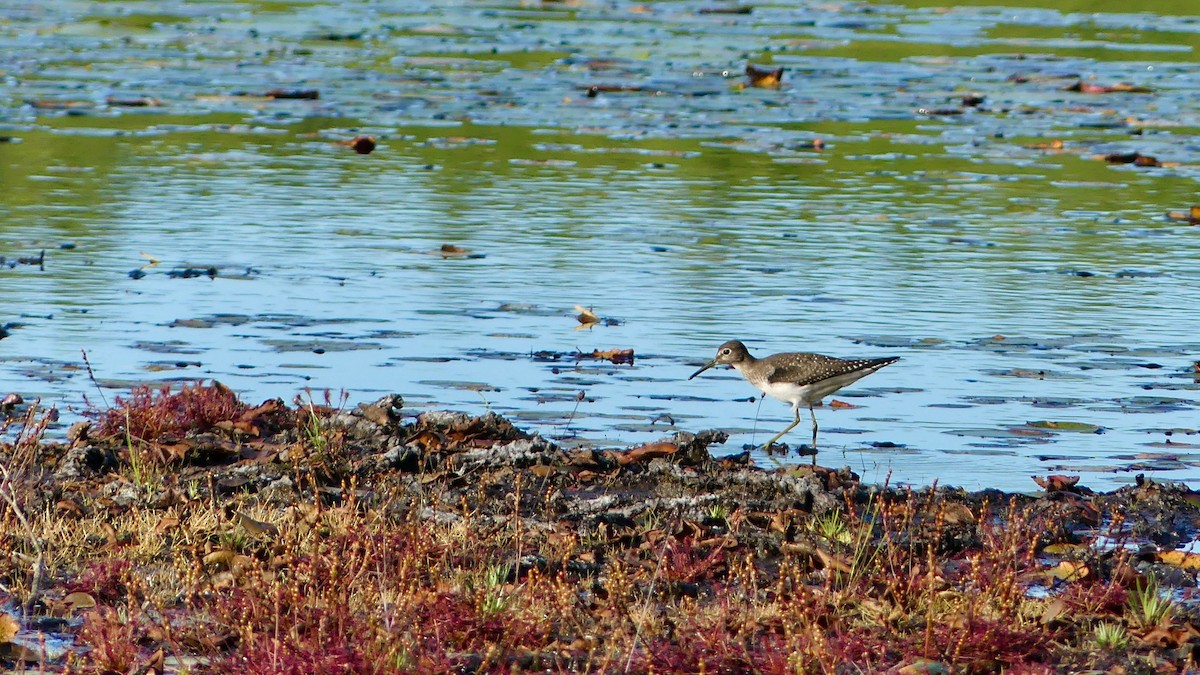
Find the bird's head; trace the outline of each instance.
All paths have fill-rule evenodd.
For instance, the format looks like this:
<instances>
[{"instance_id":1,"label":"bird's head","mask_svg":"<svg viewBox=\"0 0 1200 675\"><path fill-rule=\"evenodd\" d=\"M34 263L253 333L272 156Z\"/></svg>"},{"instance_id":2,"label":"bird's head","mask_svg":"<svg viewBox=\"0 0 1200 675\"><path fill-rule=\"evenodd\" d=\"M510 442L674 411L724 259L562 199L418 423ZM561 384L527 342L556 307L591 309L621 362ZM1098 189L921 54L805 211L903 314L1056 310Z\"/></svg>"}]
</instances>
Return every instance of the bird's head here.
<instances>
[{"instance_id":1,"label":"bird's head","mask_svg":"<svg viewBox=\"0 0 1200 675\"><path fill-rule=\"evenodd\" d=\"M722 344L718 349L715 358L691 375L688 379L694 378L701 373L715 366L722 365L736 365L750 359L750 355L746 347L742 342L736 340L732 340Z\"/></svg>"}]
</instances>

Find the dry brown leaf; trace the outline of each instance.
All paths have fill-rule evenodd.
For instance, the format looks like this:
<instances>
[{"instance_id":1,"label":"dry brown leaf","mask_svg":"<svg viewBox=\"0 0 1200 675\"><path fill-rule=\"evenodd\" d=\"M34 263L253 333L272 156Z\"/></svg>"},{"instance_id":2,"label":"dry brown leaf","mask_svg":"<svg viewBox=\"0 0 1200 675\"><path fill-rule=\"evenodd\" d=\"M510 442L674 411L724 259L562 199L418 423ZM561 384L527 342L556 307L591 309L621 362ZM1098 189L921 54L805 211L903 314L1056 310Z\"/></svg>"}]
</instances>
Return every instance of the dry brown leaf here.
<instances>
[{"instance_id":1,"label":"dry brown leaf","mask_svg":"<svg viewBox=\"0 0 1200 675\"><path fill-rule=\"evenodd\" d=\"M1047 143L1029 144L1023 147L1032 149L1049 150L1062 150L1064 147L1064 142L1060 139L1055 139Z\"/></svg>"},{"instance_id":2,"label":"dry brown leaf","mask_svg":"<svg viewBox=\"0 0 1200 675\"><path fill-rule=\"evenodd\" d=\"M233 551L225 549L219 549L204 556L202 560L206 565L221 566L228 567L238 554Z\"/></svg>"},{"instance_id":3,"label":"dry brown leaf","mask_svg":"<svg viewBox=\"0 0 1200 675\"><path fill-rule=\"evenodd\" d=\"M529 471L539 478L545 478L554 474L557 472L557 468L552 466L542 465L536 465L529 468Z\"/></svg>"},{"instance_id":4,"label":"dry brown leaf","mask_svg":"<svg viewBox=\"0 0 1200 675\"><path fill-rule=\"evenodd\" d=\"M0 610L0 644L4 644L12 641L20 630L19 622L13 617L6 612Z\"/></svg>"},{"instance_id":5,"label":"dry brown leaf","mask_svg":"<svg viewBox=\"0 0 1200 675\"><path fill-rule=\"evenodd\" d=\"M1167 217L1172 220L1186 222L1193 225L1200 224L1200 206L1194 205L1190 207L1188 212L1174 212L1176 211L1167 212Z\"/></svg>"},{"instance_id":6,"label":"dry brown leaf","mask_svg":"<svg viewBox=\"0 0 1200 675\"><path fill-rule=\"evenodd\" d=\"M637 447L623 452L616 453L616 460L619 464L624 465L645 460L670 456L676 453L679 449L677 445L669 442L656 442Z\"/></svg>"},{"instance_id":7,"label":"dry brown leaf","mask_svg":"<svg viewBox=\"0 0 1200 675\"><path fill-rule=\"evenodd\" d=\"M1056 475L1049 475L1045 477L1035 476L1031 476L1033 481L1048 492L1066 491L1074 487L1080 481L1080 476Z\"/></svg>"},{"instance_id":8,"label":"dry brown leaf","mask_svg":"<svg viewBox=\"0 0 1200 675\"><path fill-rule=\"evenodd\" d=\"M1089 547L1082 544L1056 543L1044 547L1043 553L1050 555L1064 555L1085 550Z\"/></svg>"},{"instance_id":9,"label":"dry brown leaf","mask_svg":"<svg viewBox=\"0 0 1200 675\"><path fill-rule=\"evenodd\" d=\"M948 525L962 525L973 524L976 522L976 518L970 508L963 504L959 503L949 503L944 506L943 511L944 522Z\"/></svg>"},{"instance_id":10,"label":"dry brown leaf","mask_svg":"<svg viewBox=\"0 0 1200 675\"><path fill-rule=\"evenodd\" d=\"M600 360L608 360L615 364L634 364L634 349L610 349L608 350L595 350L591 353L590 357Z\"/></svg>"},{"instance_id":11,"label":"dry brown leaf","mask_svg":"<svg viewBox=\"0 0 1200 675\"><path fill-rule=\"evenodd\" d=\"M1182 628L1178 628L1166 626L1156 626L1140 638L1142 642L1162 649L1175 649L1181 646L1187 642L1189 637L1188 631Z\"/></svg>"},{"instance_id":12,"label":"dry brown leaf","mask_svg":"<svg viewBox=\"0 0 1200 675\"><path fill-rule=\"evenodd\" d=\"M1046 571L1051 578L1067 582L1076 581L1087 577L1090 573L1089 568L1084 564L1080 562L1064 560L1054 567Z\"/></svg>"},{"instance_id":13,"label":"dry brown leaf","mask_svg":"<svg viewBox=\"0 0 1200 675\"><path fill-rule=\"evenodd\" d=\"M600 323L601 321L600 317L591 310L579 305L575 305L574 309L580 313L576 318L579 323L585 326Z\"/></svg>"},{"instance_id":14,"label":"dry brown leaf","mask_svg":"<svg viewBox=\"0 0 1200 675\"><path fill-rule=\"evenodd\" d=\"M370 154L377 146L375 139L368 135L360 135L349 140L343 141L339 141L338 144L352 148L359 154Z\"/></svg>"},{"instance_id":15,"label":"dry brown leaf","mask_svg":"<svg viewBox=\"0 0 1200 675\"><path fill-rule=\"evenodd\" d=\"M1200 554L1174 550L1158 553L1157 557L1160 562L1178 567L1185 570L1192 571L1200 570Z\"/></svg>"},{"instance_id":16,"label":"dry brown leaf","mask_svg":"<svg viewBox=\"0 0 1200 675\"><path fill-rule=\"evenodd\" d=\"M1067 603L1061 598L1055 598L1047 604L1040 622L1044 624L1049 624L1064 613L1067 609Z\"/></svg>"},{"instance_id":17,"label":"dry brown leaf","mask_svg":"<svg viewBox=\"0 0 1200 675\"><path fill-rule=\"evenodd\" d=\"M268 522L256 520L238 510L235 514L239 524L253 536L259 536L266 535L272 537L277 537L280 533L279 528Z\"/></svg>"},{"instance_id":18,"label":"dry brown leaf","mask_svg":"<svg viewBox=\"0 0 1200 675\"><path fill-rule=\"evenodd\" d=\"M155 532L159 533L163 533L178 527L181 521L177 515L172 514L168 514L161 517L155 527Z\"/></svg>"},{"instance_id":19,"label":"dry brown leaf","mask_svg":"<svg viewBox=\"0 0 1200 675\"><path fill-rule=\"evenodd\" d=\"M89 594L85 592L79 591L67 595L63 600L68 605L73 612L81 609L89 609L96 606L96 600Z\"/></svg>"},{"instance_id":20,"label":"dry brown leaf","mask_svg":"<svg viewBox=\"0 0 1200 675\"><path fill-rule=\"evenodd\" d=\"M830 402L829 406L834 409L851 409L861 407L854 404L835 399Z\"/></svg>"},{"instance_id":21,"label":"dry brown leaf","mask_svg":"<svg viewBox=\"0 0 1200 675\"><path fill-rule=\"evenodd\" d=\"M825 569L831 570L844 573L850 573L852 568L848 561L844 558L827 552L817 547L815 551Z\"/></svg>"}]
</instances>

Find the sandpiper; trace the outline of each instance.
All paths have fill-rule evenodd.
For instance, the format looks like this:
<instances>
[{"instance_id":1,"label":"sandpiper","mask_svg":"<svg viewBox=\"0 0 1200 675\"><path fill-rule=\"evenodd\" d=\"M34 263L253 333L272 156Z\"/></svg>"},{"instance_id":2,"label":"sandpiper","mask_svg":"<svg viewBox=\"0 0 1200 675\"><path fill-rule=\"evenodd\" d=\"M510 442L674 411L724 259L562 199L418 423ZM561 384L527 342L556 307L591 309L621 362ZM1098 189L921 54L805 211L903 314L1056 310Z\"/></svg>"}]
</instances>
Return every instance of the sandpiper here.
<instances>
[{"instance_id":1,"label":"sandpiper","mask_svg":"<svg viewBox=\"0 0 1200 675\"><path fill-rule=\"evenodd\" d=\"M691 375L688 380L717 365L731 365L751 384L766 394L791 405L795 416L793 423L768 441L764 447L768 448L800 423L800 405L808 405L812 418L812 432L813 465L816 463L816 443L818 426L813 407L825 397L862 378L888 365L898 361L900 357L890 357L847 360L813 353L792 352L778 353L759 359L752 356L742 342L732 339L719 347L715 358Z\"/></svg>"}]
</instances>

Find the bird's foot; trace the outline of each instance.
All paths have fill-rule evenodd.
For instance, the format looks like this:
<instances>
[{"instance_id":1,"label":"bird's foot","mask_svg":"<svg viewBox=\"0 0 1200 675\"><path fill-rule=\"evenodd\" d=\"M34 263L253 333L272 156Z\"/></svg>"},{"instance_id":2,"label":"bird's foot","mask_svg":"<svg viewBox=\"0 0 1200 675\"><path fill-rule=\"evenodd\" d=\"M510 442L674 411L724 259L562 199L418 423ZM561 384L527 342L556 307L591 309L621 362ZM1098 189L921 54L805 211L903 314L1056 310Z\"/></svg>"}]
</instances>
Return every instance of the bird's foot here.
<instances>
[{"instance_id":1,"label":"bird's foot","mask_svg":"<svg viewBox=\"0 0 1200 675\"><path fill-rule=\"evenodd\" d=\"M784 443L770 443L759 447L769 456L778 453L786 456L789 450L788 444Z\"/></svg>"}]
</instances>

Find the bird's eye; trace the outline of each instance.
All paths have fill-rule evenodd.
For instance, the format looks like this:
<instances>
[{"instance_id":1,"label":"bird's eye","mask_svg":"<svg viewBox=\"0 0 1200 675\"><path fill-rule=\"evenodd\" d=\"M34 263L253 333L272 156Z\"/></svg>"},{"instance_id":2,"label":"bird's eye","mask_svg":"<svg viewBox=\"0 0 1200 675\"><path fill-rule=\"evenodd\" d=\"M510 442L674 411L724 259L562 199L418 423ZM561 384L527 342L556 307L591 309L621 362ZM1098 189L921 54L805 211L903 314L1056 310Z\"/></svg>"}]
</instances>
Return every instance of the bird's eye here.
<instances>
[{"instance_id":1,"label":"bird's eye","mask_svg":"<svg viewBox=\"0 0 1200 675\"><path fill-rule=\"evenodd\" d=\"M731 353L731 349L727 348L726 348L722 350L722 354L727 355Z\"/></svg>"}]
</instances>

